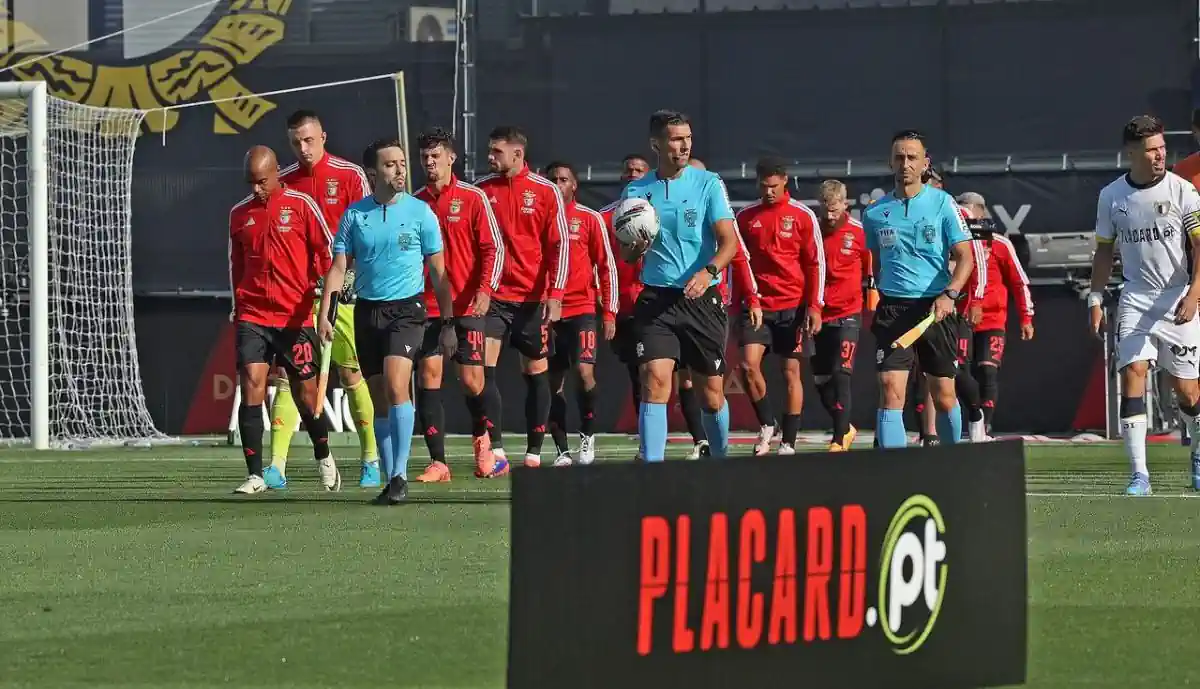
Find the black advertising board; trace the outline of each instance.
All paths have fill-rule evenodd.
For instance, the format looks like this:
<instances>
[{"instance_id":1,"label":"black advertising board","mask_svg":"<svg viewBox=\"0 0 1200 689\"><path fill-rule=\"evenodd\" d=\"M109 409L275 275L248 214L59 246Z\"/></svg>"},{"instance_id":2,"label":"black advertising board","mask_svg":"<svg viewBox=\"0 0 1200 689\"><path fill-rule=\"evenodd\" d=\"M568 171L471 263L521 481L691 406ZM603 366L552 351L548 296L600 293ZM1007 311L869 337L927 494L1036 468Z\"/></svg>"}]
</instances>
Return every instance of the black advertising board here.
<instances>
[{"instance_id":1,"label":"black advertising board","mask_svg":"<svg viewBox=\"0 0 1200 689\"><path fill-rule=\"evenodd\" d=\"M508 687L600 688L811 687L823 689L956 689L1024 683L1026 672L1026 525L1023 445L1019 441L981 445L707 462L601 465L514 473Z\"/></svg>"}]
</instances>

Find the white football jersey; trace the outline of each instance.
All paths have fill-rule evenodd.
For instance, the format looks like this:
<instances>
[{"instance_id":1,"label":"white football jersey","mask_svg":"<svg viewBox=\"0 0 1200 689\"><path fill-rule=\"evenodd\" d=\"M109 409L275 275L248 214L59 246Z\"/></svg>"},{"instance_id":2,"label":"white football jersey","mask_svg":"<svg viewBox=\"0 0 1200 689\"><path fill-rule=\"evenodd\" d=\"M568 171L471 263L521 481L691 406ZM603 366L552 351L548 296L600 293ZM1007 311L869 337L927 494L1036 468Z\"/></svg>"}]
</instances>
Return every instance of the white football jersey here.
<instances>
[{"instance_id":1,"label":"white football jersey","mask_svg":"<svg viewBox=\"0 0 1200 689\"><path fill-rule=\"evenodd\" d=\"M1106 186L1100 193L1097 207L1096 236L1098 242L1115 242L1120 253L1125 289L1143 292L1154 292L1187 286L1190 281L1190 236L1200 232L1200 196L1191 182L1168 171L1164 178L1147 187L1138 187L1125 175Z\"/></svg>"}]
</instances>

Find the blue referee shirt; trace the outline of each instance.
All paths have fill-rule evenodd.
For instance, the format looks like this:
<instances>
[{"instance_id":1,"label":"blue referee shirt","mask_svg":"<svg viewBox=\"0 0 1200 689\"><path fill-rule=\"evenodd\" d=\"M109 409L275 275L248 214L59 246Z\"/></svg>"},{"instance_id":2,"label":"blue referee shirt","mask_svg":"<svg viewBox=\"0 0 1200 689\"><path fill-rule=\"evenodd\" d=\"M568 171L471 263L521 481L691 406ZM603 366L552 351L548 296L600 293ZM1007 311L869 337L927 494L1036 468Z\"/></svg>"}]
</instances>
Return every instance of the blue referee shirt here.
<instances>
[{"instance_id":1,"label":"blue referee shirt","mask_svg":"<svg viewBox=\"0 0 1200 689\"><path fill-rule=\"evenodd\" d=\"M926 184L918 194L908 199L896 198L893 191L867 208L862 215L862 222L868 247L879 256L880 268L876 283L880 292L888 296L903 298L924 298L938 296L950 283L950 248L957 243L970 240L970 234L953 198L943 191Z\"/></svg>"},{"instance_id":2,"label":"blue referee shirt","mask_svg":"<svg viewBox=\"0 0 1200 689\"><path fill-rule=\"evenodd\" d=\"M437 218L428 204L408 194L399 194L388 204L380 204L371 196L350 205L343 215L334 242L334 255L343 254L354 257L356 273L355 288L359 298L374 301L392 301L410 298L422 293L425 285L424 272L425 257L442 251L442 236Z\"/></svg>"},{"instance_id":3,"label":"blue referee shirt","mask_svg":"<svg viewBox=\"0 0 1200 689\"><path fill-rule=\"evenodd\" d=\"M642 197L646 199L655 207L661 230L643 259L642 281L645 285L669 288L683 288L694 274L704 269L716 255L717 243L713 225L720 220L732 220L734 216L725 185L718 174L687 166L676 179L662 179L654 172L629 183L620 198ZM714 278L712 285L718 283L720 278Z\"/></svg>"}]
</instances>

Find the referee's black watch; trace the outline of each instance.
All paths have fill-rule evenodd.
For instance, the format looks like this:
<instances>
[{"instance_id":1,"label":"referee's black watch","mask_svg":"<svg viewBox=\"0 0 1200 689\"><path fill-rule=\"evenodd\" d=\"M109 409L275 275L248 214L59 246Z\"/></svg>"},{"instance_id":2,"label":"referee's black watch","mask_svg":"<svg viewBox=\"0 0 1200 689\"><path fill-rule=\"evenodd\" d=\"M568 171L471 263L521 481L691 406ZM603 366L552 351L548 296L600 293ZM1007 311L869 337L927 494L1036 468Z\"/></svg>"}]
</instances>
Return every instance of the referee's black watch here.
<instances>
[{"instance_id":1,"label":"referee's black watch","mask_svg":"<svg viewBox=\"0 0 1200 689\"><path fill-rule=\"evenodd\" d=\"M957 301L961 298L962 294L958 290L950 289L944 290L941 294L949 298L953 301Z\"/></svg>"},{"instance_id":2,"label":"referee's black watch","mask_svg":"<svg viewBox=\"0 0 1200 689\"><path fill-rule=\"evenodd\" d=\"M711 263L705 266L705 270L710 273L713 277L717 277L720 271L715 265Z\"/></svg>"},{"instance_id":3,"label":"referee's black watch","mask_svg":"<svg viewBox=\"0 0 1200 689\"><path fill-rule=\"evenodd\" d=\"M444 317L440 319L442 328L453 327L455 321L451 318Z\"/></svg>"}]
</instances>

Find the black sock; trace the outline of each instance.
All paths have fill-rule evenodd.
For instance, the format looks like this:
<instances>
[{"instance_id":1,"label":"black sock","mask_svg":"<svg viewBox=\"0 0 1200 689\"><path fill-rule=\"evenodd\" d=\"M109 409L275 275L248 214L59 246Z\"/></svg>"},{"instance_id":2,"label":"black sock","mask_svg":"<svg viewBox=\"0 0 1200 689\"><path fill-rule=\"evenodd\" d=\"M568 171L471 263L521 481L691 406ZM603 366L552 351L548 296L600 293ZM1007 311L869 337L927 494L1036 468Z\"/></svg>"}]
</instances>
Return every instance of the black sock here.
<instances>
[{"instance_id":1,"label":"black sock","mask_svg":"<svg viewBox=\"0 0 1200 689\"><path fill-rule=\"evenodd\" d=\"M774 416L769 397L769 394L765 394L762 399L757 400L751 399L751 403L760 426L770 425L774 425Z\"/></svg>"},{"instance_id":2,"label":"black sock","mask_svg":"<svg viewBox=\"0 0 1200 689\"><path fill-rule=\"evenodd\" d=\"M816 385L822 406L832 418L834 411L834 405L836 401L836 386L831 375L830 379Z\"/></svg>"},{"instance_id":3,"label":"black sock","mask_svg":"<svg viewBox=\"0 0 1200 689\"><path fill-rule=\"evenodd\" d=\"M635 365L627 365L626 368L631 385L631 393L634 406L634 411L636 415L640 410L642 387L641 389L640 372L639 367Z\"/></svg>"},{"instance_id":4,"label":"black sock","mask_svg":"<svg viewBox=\"0 0 1200 689\"><path fill-rule=\"evenodd\" d=\"M706 436L702 424L702 411L694 389L690 387L686 388L681 386L678 391L679 401L688 431L692 438L694 444L706 440Z\"/></svg>"},{"instance_id":5,"label":"black sock","mask_svg":"<svg viewBox=\"0 0 1200 689\"><path fill-rule=\"evenodd\" d=\"M833 376L830 386L835 390L832 416L834 429L832 441L839 443L844 442L844 437L850 428L851 408L851 373L843 369L836 372Z\"/></svg>"},{"instance_id":6,"label":"black sock","mask_svg":"<svg viewBox=\"0 0 1200 689\"><path fill-rule=\"evenodd\" d=\"M790 445L794 446L800 425L801 414L784 414L782 421L782 444Z\"/></svg>"},{"instance_id":7,"label":"black sock","mask_svg":"<svg viewBox=\"0 0 1200 689\"><path fill-rule=\"evenodd\" d=\"M502 417L502 399L495 374L495 367L489 366L485 368L485 387L483 395L487 429L493 449L503 449Z\"/></svg>"},{"instance_id":8,"label":"black sock","mask_svg":"<svg viewBox=\"0 0 1200 689\"><path fill-rule=\"evenodd\" d=\"M1200 416L1200 403L1193 405L1187 405L1181 401L1178 404L1179 409L1183 414L1193 418L1199 416Z\"/></svg>"},{"instance_id":9,"label":"black sock","mask_svg":"<svg viewBox=\"0 0 1200 689\"><path fill-rule=\"evenodd\" d=\"M302 408L300 409L302 424L308 435L313 446L314 458L319 461L328 458L330 454L328 439L329 429L326 416L315 417Z\"/></svg>"},{"instance_id":10,"label":"black sock","mask_svg":"<svg viewBox=\"0 0 1200 689\"><path fill-rule=\"evenodd\" d=\"M471 432L473 437L479 437L487 434L487 418L485 410L485 404L484 393L475 396L468 391L465 395L465 401L471 420Z\"/></svg>"},{"instance_id":11,"label":"black sock","mask_svg":"<svg viewBox=\"0 0 1200 689\"><path fill-rule=\"evenodd\" d=\"M589 390L584 390L581 385L577 395L577 401L579 406L580 422L580 434L584 436L590 436L594 434L595 412L595 389Z\"/></svg>"},{"instance_id":12,"label":"black sock","mask_svg":"<svg viewBox=\"0 0 1200 689\"><path fill-rule=\"evenodd\" d=\"M445 443L443 430L445 423L445 415L440 388L429 389L417 388L417 412L420 426L430 457L431 461L445 461Z\"/></svg>"},{"instance_id":13,"label":"black sock","mask_svg":"<svg viewBox=\"0 0 1200 689\"><path fill-rule=\"evenodd\" d=\"M918 429L919 437L922 441L926 439L925 424L923 413L925 408L926 396L928 389L928 382L925 376L919 370L915 370L909 375L913 381L911 391L912 408L916 419L915 427Z\"/></svg>"},{"instance_id":14,"label":"black sock","mask_svg":"<svg viewBox=\"0 0 1200 689\"><path fill-rule=\"evenodd\" d=\"M548 374L543 372L535 375L525 375L527 388L526 405L527 437L527 454L540 455L544 441L549 414L549 409L551 402L551 393Z\"/></svg>"},{"instance_id":15,"label":"black sock","mask_svg":"<svg viewBox=\"0 0 1200 689\"><path fill-rule=\"evenodd\" d=\"M262 404L250 406L244 404L239 407L239 429L246 466L248 475L261 476L263 471L262 448L264 429Z\"/></svg>"},{"instance_id":16,"label":"black sock","mask_svg":"<svg viewBox=\"0 0 1200 689\"><path fill-rule=\"evenodd\" d=\"M979 384L981 402L986 426L990 430L995 410L996 401L998 396L998 368L994 366L978 366L974 368L974 376Z\"/></svg>"},{"instance_id":17,"label":"black sock","mask_svg":"<svg viewBox=\"0 0 1200 689\"><path fill-rule=\"evenodd\" d=\"M960 366L955 377L956 394L961 402L966 406L968 414L968 421L975 422L983 420L981 405L979 385L966 366Z\"/></svg>"},{"instance_id":18,"label":"black sock","mask_svg":"<svg viewBox=\"0 0 1200 689\"><path fill-rule=\"evenodd\" d=\"M560 455L569 451L566 428L567 418L567 403L564 390L551 395L549 422L550 431L557 450Z\"/></svg>"}]
</instances>

